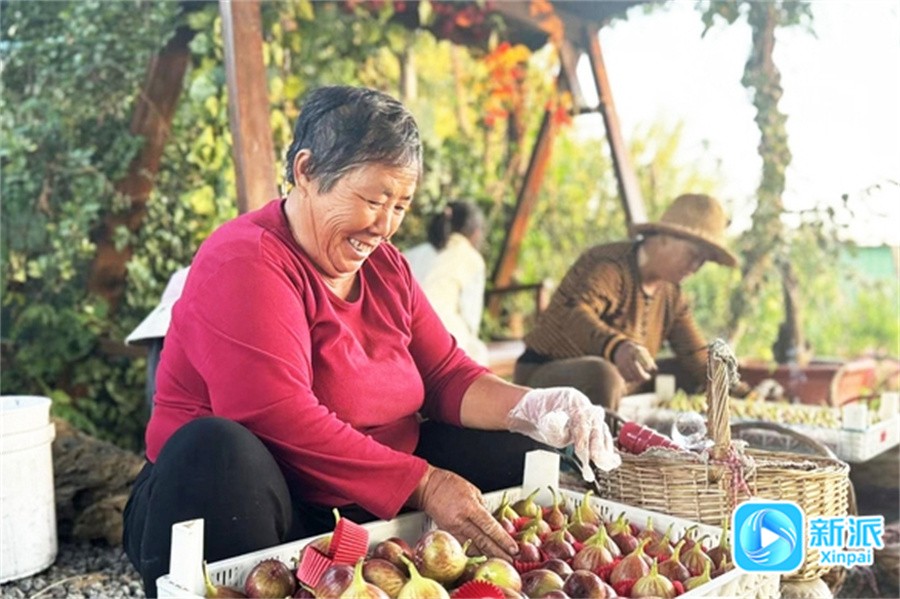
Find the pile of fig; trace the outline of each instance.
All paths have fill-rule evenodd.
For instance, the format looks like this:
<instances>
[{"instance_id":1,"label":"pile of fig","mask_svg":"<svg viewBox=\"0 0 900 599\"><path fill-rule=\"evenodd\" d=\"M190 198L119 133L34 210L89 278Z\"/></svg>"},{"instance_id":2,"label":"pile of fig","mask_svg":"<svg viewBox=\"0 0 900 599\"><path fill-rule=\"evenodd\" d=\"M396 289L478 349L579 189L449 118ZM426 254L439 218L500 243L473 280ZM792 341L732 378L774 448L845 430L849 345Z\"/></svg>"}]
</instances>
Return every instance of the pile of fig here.
<instances>
[{"instance_id":1,"label":"pile of fig","mask_svg":"<svg viewBox=\"0 0 900 599\"><path fill-rule=\"evenodd\" d=\"M696 538L696 526L675 538L672 526L662 532L655 530L651 519L642 530L623 515L607 521L591 506L589 490L577 507L571 510L553 489L554 505L542 508L533 500L537 492L512 504L505 496L493 516L519 543L519 552L514 563L478 555L447 532L439 529L426 533L412 545L396 536L376 543L356 564L332 565L325 570L313 588L301 584L285 563L279 569L267 560L254 567L244 584L244 594L208 583L208 597L301 597L323 599L427 599L518 598L568 599L622 597L676 597L703 584L734 567L725 529L717 546L708 549L703 545L712 539Z\"/></svg>"}]
</instances>

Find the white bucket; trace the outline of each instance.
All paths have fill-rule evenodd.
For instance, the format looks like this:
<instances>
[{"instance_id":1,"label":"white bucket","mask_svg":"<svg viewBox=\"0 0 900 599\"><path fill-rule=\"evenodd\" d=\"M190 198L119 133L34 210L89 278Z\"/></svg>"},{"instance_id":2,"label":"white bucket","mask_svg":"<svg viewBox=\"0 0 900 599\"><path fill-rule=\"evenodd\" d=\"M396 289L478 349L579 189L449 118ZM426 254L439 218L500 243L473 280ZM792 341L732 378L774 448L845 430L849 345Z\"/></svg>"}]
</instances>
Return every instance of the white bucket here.
<instances>
[{"instance_id":1,"label":"white bucket","mask_svg":"<svg viewBox=\"0 0 900 599\"><path fill-rule=\"evenodd\" d=\"M55 435L55 427L49 420L50 398L34 396L1 396L0 401L0 518L2 522L0 533L0 583L21 578L44 570L56 560L57 540L53 471L51 443Z\"/></svg>"}]
</instances>

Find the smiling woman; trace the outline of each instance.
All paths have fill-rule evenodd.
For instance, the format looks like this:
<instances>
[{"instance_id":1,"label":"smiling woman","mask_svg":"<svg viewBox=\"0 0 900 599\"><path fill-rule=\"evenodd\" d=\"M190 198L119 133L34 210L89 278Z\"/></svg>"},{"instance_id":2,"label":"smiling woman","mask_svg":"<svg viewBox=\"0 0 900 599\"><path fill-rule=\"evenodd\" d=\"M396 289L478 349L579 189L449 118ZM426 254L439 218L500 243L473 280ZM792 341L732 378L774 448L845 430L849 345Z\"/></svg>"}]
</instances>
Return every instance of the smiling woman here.
<instances>
[{"instance_id":1,"label":"smiling woman","mask_svg":"<svg viewBox=\"0 0 900 599\"><path fill-rule=\"evenodd\" d=\"M362 264L381 243L388 241L398 229L410 205L420 171L419 165L393 166L369 164L360 167L344 176L326 193L322 193L306 173L311 159L311 152L305 149L296 155L293 166L295 185L285 201L284 212L295 240L303 250L315 263L325 282L338 297L352 301L359 297L359 279L356 275Z\"/></svg>"},{"instance_id":2,"label":"smiling woman","mask_svg":"<svg viewBox=\"0 0 900 599\"><path fill-rule=\"evenodd\" d=\"M422 169L422 148L415 120L397 100L373 89L329 87L311 91L297 121L286 167L291 193L220 227L203 244L194 259L180 299L175 304L158 371L154 407L146 435L148 461L136 481L125 514L124 544L129 557L142 575L147 595L155 595L155 579L167 572L172 523L199 517L206 521L205 559L213 561L319 533L333 527L332 508L356 522L393 518L403 508L423 509L441 528L472 542L485 554L511 559L518 546L483 507L481 492L513 486L521 480L525 453L539 446L573 447L589 474L589 461L608 467L618 464L602 411L572 387L536 390L507 383L468 358L441 322L410 272L409 264L390 243L412 200Z\"/></svg>"}]
</instances>

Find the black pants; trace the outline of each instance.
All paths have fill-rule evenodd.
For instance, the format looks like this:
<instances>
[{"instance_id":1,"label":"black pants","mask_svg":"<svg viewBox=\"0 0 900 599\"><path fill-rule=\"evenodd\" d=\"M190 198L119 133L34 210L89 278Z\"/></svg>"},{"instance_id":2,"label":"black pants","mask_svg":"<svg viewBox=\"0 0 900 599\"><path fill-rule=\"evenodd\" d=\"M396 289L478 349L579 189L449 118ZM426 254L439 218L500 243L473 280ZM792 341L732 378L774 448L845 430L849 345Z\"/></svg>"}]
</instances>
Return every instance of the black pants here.
<instances>
[{"instance_id":1,"label":"black pants","mask_svg":"<svg viewBox=\"0 0 900 599\"><path fill-rule=\"evenodd\" d=\"M124 515L124 548L130 560L142 576L147 597L156 597L156 579L169 571L171 528L174 523L197 518L204 518L204 558L211 562L333 530L332 506L313 505L296 500L277 462L261 441L242 425L226 419L212 417L195 420L183 426L166 443L154 464L146 463L134 484ZM543 447L527 437L502 431L475 431L433 422L424 422L416 454L435 466L456 472L486 492L521 484L525 452ZM360 524L376 518L357 506L340 506L341 515Z\"/></svg>"}]
</instances>

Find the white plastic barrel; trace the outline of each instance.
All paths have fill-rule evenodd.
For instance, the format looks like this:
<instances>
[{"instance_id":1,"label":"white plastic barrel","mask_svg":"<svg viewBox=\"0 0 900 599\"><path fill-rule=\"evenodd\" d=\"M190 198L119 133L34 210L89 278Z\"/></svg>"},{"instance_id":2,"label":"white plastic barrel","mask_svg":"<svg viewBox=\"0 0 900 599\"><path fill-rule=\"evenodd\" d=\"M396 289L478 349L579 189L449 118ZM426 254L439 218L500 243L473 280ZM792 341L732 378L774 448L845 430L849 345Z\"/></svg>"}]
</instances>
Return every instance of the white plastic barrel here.
<instances>
[{"instance_id":1,"label":"white plastic barrel","mask_svg":"<svg viewBox=\"0 0 900 599\"><path fill-rule=\"evenodd\" d=\"M0 517L2 524L0 531L0 583L21 578L44 570L55 561L57 553L57 540L53 470L51 444L55 434L55 427L49 420L50 398L34 396L1 396L0 401Z\"/></svg>"}]
</instances>

